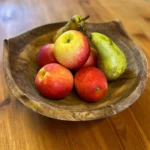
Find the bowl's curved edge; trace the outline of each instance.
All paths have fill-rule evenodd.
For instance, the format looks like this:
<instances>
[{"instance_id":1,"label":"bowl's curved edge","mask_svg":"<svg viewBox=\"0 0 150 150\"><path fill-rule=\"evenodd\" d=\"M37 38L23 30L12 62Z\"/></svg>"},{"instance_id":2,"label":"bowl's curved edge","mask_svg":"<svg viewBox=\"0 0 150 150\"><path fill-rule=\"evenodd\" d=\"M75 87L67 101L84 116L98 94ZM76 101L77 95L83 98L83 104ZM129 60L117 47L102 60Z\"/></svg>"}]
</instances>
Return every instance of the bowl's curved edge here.
<instances>
[{"instance_id":1,"label":"bowl's curved edge","mask_svg":"<svg viewBox=\"0 0 150 150\"><path fill-rule=\"evenodd\" d=\"M3 59L3 66L6 82L9 88L17 99L21 102L26 106L36 112L45 116L50 117L55 119L73 121L81 121L94 120L108 117L116 114L122 111L128 107L132 104L137 100L144 89L147 81L148 79L148 65L146 57L144 53L139 46L135 43L134 43L143 59L143 71L140 80L142 80L142 82L139 82L139 84L135 90L134 93L130 94L127 98L123 99L115 104L116 105L110 105L101 109L90 110L84 111L74 111L66 110L58 108L48 105L48 108L47 105L44 103L40 103L40 104L32 99L32 97L30 97L24 94L18 87L15 83L10 71L8 58L9 54L9 42L8 40L4 40ZM121 23L122 22L112 21L118 24L124 33L131 39L126 32L123 27ZM123 104L127 104L128 102L128 106ZM112 22L107 22L110 23Z\"/></svg>"},{"instance_id":2,"label":"bowl's curved edge","mask_svg":"<svg viewBox=\"0 0 150 150\"><path fill-rule=\"evenodd\" d=\"M111 108L117 111L113 113L115 114L118 113L124 110L134 103L140 96L143 91L144 91L146 84L148 80L148 62L146 56L144 52L141 48L131 37L127 32L123 25L123 23L119 20L118 20L114 21L114 22L119 25L122 33L130 39L136 48L139 52L141 56L142 59L143 57L143 71L140 77L140 81L141 80L135 90L132 94L132 95L130 94L127 98L123 99L115 104L109 106L111 107L113 107ZM127 104L128 102L128 106ZM124 105L125 104L127 105Z\"/></svg>"}]
</instances>

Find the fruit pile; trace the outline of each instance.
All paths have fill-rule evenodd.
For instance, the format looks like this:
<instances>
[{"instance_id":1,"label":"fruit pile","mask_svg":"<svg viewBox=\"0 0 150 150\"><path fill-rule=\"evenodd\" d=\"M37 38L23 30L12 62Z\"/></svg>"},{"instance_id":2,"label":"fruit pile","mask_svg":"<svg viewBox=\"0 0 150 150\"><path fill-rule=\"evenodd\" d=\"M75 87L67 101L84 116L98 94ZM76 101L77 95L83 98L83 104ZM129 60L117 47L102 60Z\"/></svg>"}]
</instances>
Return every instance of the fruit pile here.
<instances>
[{"instance_id":1,"label":"fruit pile","mask_svg":"<svg viewBox=\"0 0 150 150\"><path fill-rule=\"evenodd\" d=\"M45 45L41 48L37 54L37 62L40 69L36 76L35 81L36 87L41 94L46 97L53 99L61 99L65 97L72 91L74 87L80 97L84 100L90 102L94 102L98 101L107 93L108 87L108 81L116 80L124 73L127 64L125 55L120 49L110 38L103 34L96 32L88 33L86 26L85 21L88 17L83 18L78 15L74 15L67 24L58 30L53 38L53 42Z\"/></svg>"}]
</instances>

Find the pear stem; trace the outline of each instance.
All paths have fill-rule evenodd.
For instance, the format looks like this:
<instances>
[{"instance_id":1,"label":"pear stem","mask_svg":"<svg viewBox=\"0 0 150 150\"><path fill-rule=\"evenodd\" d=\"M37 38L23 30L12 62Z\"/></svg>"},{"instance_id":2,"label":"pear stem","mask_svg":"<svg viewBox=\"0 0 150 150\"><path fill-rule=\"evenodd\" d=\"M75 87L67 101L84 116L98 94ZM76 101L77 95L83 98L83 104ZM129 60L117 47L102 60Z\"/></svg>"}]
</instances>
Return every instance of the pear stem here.
<instances>
[{"instance_id":1,"label":"pear stem","mask_svg":"<svg viewBox=\"0 0 150 150\"><path fill-rule=\"evenodd\" d=\"M80 21L84 21L88 19L90 16L88 15L86 16L85 17L80 19Z\"/></svg>"}]
</instances>

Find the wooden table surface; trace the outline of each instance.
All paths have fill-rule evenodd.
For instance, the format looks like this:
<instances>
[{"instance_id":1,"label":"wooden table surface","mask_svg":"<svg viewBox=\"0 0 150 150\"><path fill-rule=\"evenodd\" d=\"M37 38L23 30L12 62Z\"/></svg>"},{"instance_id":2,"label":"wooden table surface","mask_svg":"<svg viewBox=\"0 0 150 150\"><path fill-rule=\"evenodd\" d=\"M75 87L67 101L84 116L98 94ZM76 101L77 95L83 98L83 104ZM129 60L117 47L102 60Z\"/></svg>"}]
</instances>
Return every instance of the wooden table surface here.
<instances>
[{"instance_id":1,"label":"wooden table surface","mask_svg":"<svg viewBox=\"0 0 150 150\"><path fill-rule=\"evenodd\" d=\"M83 122L73 122L61 121L44 117L30 110L23 105L16 99L12 95L8 89L4 80L2 65L3 39L13 37L35 27L45 24L69 20L71 16L75 14L86 15L91 15L87 22L105 22L115 20L121 20L130 36L139 44L144 51L149 63L150 61L150 0L129 0L131 1L121 0L77 0L73 1L69 0L0 0L0 150L110 150L120 150L124 149L131 150L150 150L150 81L148 81L145 89L141 96L134 104L124 111L116 115L106 119Z\"/></svg>"}]
</instances>

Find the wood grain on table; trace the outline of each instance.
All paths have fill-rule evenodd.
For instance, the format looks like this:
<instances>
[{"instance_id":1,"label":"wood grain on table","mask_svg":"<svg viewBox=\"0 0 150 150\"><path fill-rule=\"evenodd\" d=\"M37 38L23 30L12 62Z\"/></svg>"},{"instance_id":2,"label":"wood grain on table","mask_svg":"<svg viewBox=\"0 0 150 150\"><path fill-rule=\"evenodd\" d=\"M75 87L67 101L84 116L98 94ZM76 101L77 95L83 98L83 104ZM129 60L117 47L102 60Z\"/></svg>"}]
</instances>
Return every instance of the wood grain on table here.
<instances>
[{"instance_id":1,"label":"wood grain on table","mask_svg":"<svg viewBox=\"0 0 150 150\"><path fill-rule=\"evenodd\" d=\"M144 91L140 97L134 104L124 111L116 115L106 119L83 122L75 122L61 121L47 118L31 111L14 98L8 89L4 80L2 65L3 43L4 39L16 36L33 28L44 24L65 21L69 20L72 15L79 14L83 16L90 15L88 22L105 22L115 20L121 20L130 36L139 44L145 53L149 64L150 62L150 5L150 0L132 0L128 1L124 0L112 0L114 1L106 0L77 0L75 1L63 0L2 0L0 2L0 82L0 150L110 150L120 150L124 149L131 150L150 150L150 81L147 82L147 85Z\"/></svg>"}]
</instances>

